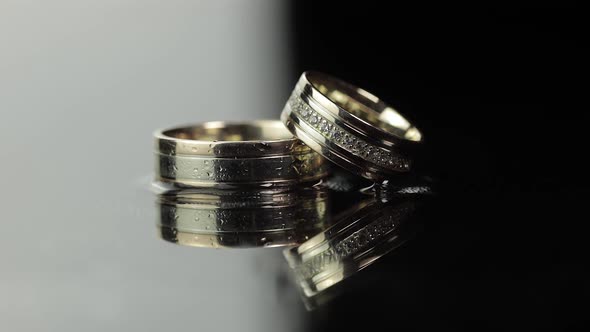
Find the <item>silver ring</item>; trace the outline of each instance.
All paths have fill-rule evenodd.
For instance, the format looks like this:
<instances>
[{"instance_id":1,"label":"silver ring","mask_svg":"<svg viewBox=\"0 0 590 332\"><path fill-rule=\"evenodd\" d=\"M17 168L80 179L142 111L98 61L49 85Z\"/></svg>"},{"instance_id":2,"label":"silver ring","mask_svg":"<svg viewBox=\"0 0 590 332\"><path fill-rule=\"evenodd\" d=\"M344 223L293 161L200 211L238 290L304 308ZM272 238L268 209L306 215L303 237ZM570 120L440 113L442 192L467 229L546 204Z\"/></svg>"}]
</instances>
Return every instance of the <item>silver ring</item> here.
<instances>
[{"instance_id":1,"label":"silver ring","mask_svg":"<svg viewBox=\"0 0 590 332\"><path fill-rule=\"evenodd\" d=\"M410 171L413 153L423 140L421 132L397 111L373 95L364 90L335 78L318 72L304 72L300 78L281 115L282 121L291 132L314 150L341 167L372 180L384 180L392 175Z\"/></svg>"},{"instance_id":2,"label":"silver ring","mask_svg":"<svg viewBox=\"0 0 590 332\"><path fill-rule=\"evenodd\" d=\"M156 181L168 182L181 187L228 188L244 185L267 187L290 185L303 182L315 182L327 175L327 162L319 155L293 136L280 121L263 120L243 123L208 122L196 125L159 131L155 133Z\"/></svg>"}]
</instances>

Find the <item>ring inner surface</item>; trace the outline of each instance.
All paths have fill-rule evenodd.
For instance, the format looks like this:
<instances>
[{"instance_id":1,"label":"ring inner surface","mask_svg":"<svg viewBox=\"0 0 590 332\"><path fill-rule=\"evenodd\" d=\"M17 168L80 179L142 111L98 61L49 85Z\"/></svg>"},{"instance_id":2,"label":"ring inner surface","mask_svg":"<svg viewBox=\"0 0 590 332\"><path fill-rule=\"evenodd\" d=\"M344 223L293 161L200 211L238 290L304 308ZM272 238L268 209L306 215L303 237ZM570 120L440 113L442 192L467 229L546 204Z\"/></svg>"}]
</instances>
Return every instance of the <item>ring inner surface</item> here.
<instances>
[{"instance_id":1,"label":"ring inner surface","mask_svg":"<svg viewBox=\"0 0 590 332\"><path fill-rule=\"evenodd\" d=\"M398 112L393 108L384 103L375 96L364 90L334 78L327 77L317 73L309 73L308 78L309 82L322 94L337 105L355 116L389 133L401 138L417 142L421 140L421 132L415 127Z\"/></svg>"},{"instance_id":2,"label":"ring inner surface","mask_svg":"<svg viewBox=\"0 0 590 332\"><path fill-rule=\"evenodd\" d=\"M281 124L277 125L272 124L264 125L232 124L207 123L202 125L197 126L174 129L166 131L162 134L173 138L203 141L266 141L289 140L293 138L292 134Z\"/></svg>"}]
</instances>

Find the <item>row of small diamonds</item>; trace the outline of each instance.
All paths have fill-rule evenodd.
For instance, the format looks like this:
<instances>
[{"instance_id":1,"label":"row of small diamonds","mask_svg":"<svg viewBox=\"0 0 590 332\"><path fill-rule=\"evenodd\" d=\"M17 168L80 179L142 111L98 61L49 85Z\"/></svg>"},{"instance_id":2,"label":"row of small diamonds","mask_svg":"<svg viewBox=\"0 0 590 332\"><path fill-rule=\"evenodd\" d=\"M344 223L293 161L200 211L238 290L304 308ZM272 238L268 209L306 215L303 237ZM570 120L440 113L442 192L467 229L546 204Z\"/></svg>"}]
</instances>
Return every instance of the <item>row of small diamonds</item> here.
<instances>
[{"instance_id":1,"label":"row of small diamonds","mask_svg":"<svg viewBox=\"0 0 590 332\"><path fill-rule=\"evenodd\" d=\"M350 134L345 130L325 118L314 110L298 96L299 94L296 90L291 96L288 102L292 110L298 114L310 125L325 137L338 146L355 155L383 167L401 170L405 170L409 169L409 162L404 158L398 156L394 156L378 147L354 136Z\"/></svg>"},{"instance_id":2,"label":"row of small diamonds","mask_svg":"<svg viewBox=\"0 0 590 332\"><path fill-rule=\"evenodd\" d=\"M372 243L379 240L384 236L395 228L398 223L402 221L407 214L414 209L410 207L404 207L399 210L394 211L387 215L379 217L376 220L345 238L328 249L313 257L299 267L299 274L304 278L310 278L326 269L329 265L349 256L356 254Z\"/></svg>"},{"instance_id":3,"label":"row of small diamonds","mask_svg":"<svg viewBox=\"0 0 590 332\"><path fill-rule=\"evenodd\" d=\"M344 257L356 253L368 245L373 241L379 239L389 232L393 230L397 224L403 220L414 208L409 207L404 207L394 211L389 214L381 217L365 227L355 232L340 242L335 246L335 250L340 256Z\"/></svg>"}]
</instances>

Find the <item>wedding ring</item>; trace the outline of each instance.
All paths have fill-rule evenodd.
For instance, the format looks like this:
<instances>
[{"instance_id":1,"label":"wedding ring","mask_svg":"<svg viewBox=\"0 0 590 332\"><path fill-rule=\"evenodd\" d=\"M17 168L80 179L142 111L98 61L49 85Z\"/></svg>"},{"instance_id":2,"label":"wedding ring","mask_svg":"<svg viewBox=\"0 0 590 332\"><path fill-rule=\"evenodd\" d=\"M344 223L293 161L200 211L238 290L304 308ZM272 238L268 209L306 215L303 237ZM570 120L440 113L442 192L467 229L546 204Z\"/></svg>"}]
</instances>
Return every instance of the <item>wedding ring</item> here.
<instances>
[{"instance_id":1,"label":"wedding ring","mask_svg":"<svg viewBox=\"0 0 590 332\"><path fill-rule=\"evenodd\" d=\"M159 195L157 201L157 224L160 235L164 240L186 246L218 248L225 247L274 247L300 244L329 226L328 195L325 190L311 187L299 187L290 191L255 190L243 191L224 190L190 191L175 191Z\"/></svg>"},{"instance_id":2,"label":"wedding ring","mask_svg":"<svg viewBox=\"0 0 590 332\"><path fill-rule=\"evenodd\" d=\"M282 113L281 118L286 127L296 136L314 150L341 167L372 180L383 180L401 172L409 172L411 168L412 155L423 140L421 132L398 112L375 96L366 91L335 78L318 72L304 72L300 78Z\"/></svg>"},{"instance_id":3,"label":"wedding ring","mask_svg":"<svg viewBox=\"0 0 590 332\"><path fill-rule=\"evenodd\" d=\"M226 188L238 185L248 185L270 187L317 181L327 175L327 162L320 156L291 134L280 121L264 120L242 123L209 122L191 126L176 128L155 132L156 181L168 182L181 187Z\"/></svg>"}]
</instances>

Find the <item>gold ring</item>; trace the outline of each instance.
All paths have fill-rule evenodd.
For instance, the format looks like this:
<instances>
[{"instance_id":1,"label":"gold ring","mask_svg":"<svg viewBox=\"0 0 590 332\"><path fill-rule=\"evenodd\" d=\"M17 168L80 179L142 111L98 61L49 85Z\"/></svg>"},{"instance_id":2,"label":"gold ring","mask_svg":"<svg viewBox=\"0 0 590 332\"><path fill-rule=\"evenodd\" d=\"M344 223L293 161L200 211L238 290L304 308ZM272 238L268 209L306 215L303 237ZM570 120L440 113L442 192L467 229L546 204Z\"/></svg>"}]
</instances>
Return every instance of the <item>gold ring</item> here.
<instances>
[{"instance_id":1,"label":"gold ring","mask_svg":"<svg viewBox=\"0 0 590 332\"><path fill-rule=\"evenodd\" d=\"M318 72L304 72L300 78L280 117L291 132L314 150L341 167L372 180L383 180L402 172L410 172L412 157L416 149L424 141L421 132L396 110L368 92L338 79Z\"/></svg>"},{"instance_id":2,"label":"gold ring","mask_svg":"<svg viewBox=\"0 0 590 332\"><path fill-rule=\"evenodd\" d=\"M291 134L280 121L263 120L241 123L211 122L159 131L155 133L156 181L167 182L182 187L226 188L238 185L248 185L264 187L272 187L317 181L327 175L327 164L324 159Z\"/></svg>"}]
</instances>

